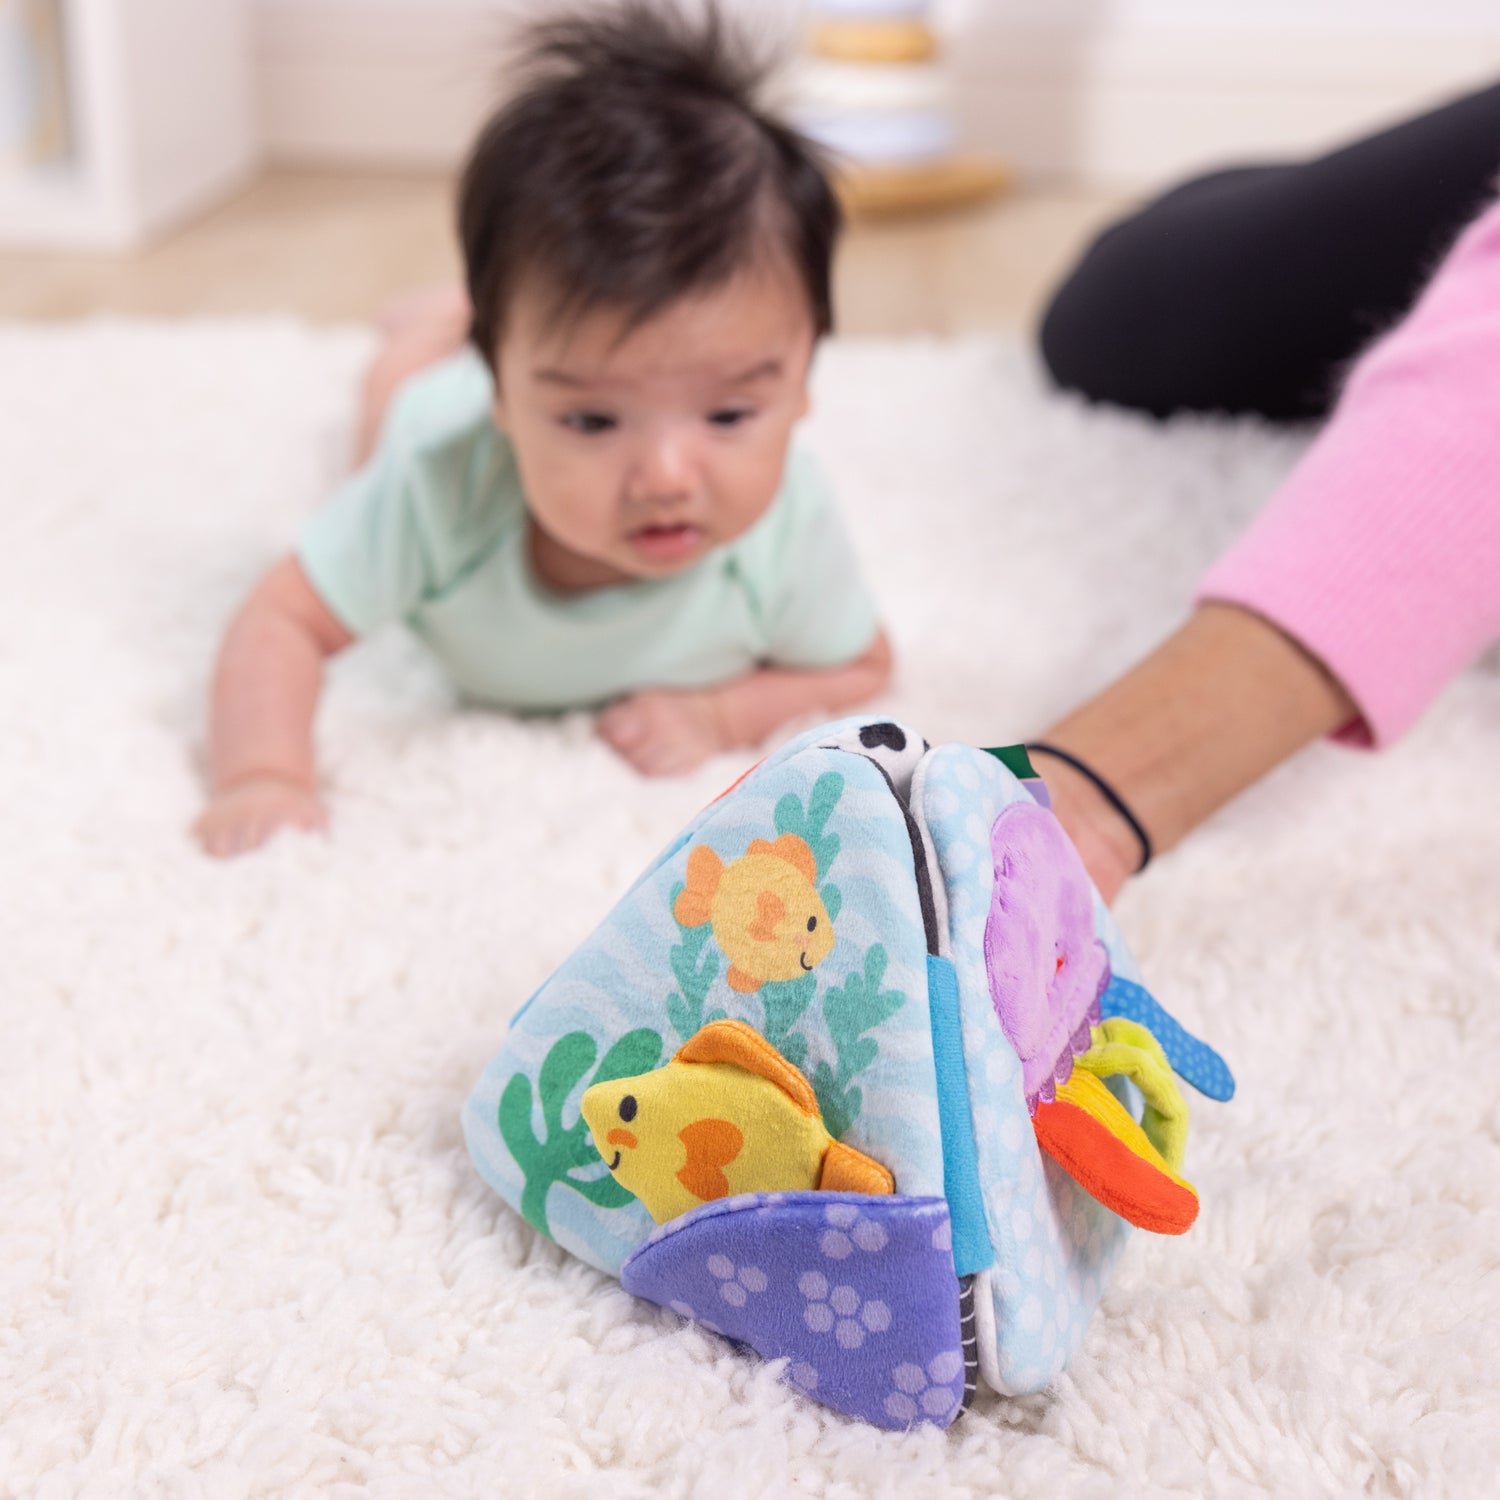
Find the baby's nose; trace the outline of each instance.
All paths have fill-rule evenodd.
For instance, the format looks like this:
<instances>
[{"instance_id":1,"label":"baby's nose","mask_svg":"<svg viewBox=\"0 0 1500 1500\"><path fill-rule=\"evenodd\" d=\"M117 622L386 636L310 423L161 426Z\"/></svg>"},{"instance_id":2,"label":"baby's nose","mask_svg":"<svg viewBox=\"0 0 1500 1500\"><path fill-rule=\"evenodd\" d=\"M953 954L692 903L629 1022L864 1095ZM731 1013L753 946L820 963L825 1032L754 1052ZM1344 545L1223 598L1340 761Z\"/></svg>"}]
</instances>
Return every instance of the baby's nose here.
<instances>
[{"instance_id":1,"label":"baby's nose","mask_svg":"<svg viewBox=\"0 0 1500 1500\"><path fill-rule=\"evenodd\" d=\"M680 436L664 434L645 444L636 462L632 491L637 498L659 502L686 499L695 489L696 465L690 441Z\"/></svg>"}]
</instances>

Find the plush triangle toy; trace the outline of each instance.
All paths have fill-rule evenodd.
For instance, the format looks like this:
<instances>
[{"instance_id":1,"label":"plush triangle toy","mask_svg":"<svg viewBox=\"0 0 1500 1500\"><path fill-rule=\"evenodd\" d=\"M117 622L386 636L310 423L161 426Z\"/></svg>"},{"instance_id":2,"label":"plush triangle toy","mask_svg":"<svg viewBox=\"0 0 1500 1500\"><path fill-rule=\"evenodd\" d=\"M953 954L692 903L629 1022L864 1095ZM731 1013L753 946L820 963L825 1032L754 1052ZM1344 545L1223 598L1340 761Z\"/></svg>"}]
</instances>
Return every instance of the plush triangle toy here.
<instances>
[{"instance_id":1,"label":"plush triangle toy","mask_svg":"<svg viewBox=\"0 0 1500 1500\"><path fill-rule=\"evenodd\" d=\"M1185 1032L1152 998L1020 748L932 747L902 724L851 720L809 733L778 750L700 814L638 881L590 938L524 1006L465 1108L465 1133L479 1171L535 1228L645 1297L786 1365L786 1379L811 1398L884 1427L952 1423L983 1380L1002 1395L1036 1392L1063 1368L1079 1344L1130 1225L1174 1235L1193 1224L1199 1199L1182 1172L1187 1116L1178 1077L1214 1099L1230 1098L1234 1083L1217 1053Z\"/></svg>"}]
</instances>

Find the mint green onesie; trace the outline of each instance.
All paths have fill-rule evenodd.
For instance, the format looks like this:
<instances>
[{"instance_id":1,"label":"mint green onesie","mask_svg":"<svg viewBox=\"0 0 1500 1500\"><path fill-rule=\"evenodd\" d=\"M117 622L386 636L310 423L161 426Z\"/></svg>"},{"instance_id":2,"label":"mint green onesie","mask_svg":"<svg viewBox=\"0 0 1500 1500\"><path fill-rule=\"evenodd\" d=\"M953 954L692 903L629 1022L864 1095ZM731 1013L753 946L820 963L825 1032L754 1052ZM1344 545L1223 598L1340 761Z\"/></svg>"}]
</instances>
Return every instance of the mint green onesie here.
<instances>
[{"instance_id":1,"label":"mint green onesie","mask_svg":"<svg viewBox=\"0 0 1500 1500\"><path fill-rule=\"evenodd\" d=\"M700 688L728 681L759 664L823 669L853 660L871 644L878 620L838 516L809 457L793 452L773 506L749 532L670 579L631 582L572 596L554 594L534 576L528 554L525 504L511 447L491 421L492 380L478 357L464 352L411 380L393 403L376 456L303 525L297 549L302 568L331 611L357 636L402 618L434 652L459 690L471 699L525 712L593 706L646 687Z\"/></svg>"}]
</instances>

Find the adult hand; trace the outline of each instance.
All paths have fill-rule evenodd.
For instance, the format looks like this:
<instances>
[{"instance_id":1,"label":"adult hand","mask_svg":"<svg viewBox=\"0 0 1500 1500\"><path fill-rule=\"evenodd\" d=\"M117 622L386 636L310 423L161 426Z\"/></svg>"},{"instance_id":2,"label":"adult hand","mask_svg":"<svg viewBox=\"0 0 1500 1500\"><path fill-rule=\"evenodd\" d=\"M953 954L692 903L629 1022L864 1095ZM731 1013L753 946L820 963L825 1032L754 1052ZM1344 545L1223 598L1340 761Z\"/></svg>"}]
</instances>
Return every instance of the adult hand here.
<instances>
[{"instance_id":1,"label":"adult hand","mask_svg":"<svg viewBox=\"0 0 1500 1500\"><path fill-rule=\"evenodd\" d=\"M1135 835L1088 779L1063 762L1039 753L1032 762L1050 794L1052 809L1078 851L1090 878L1106 902L1111 905L1126 881L1140 867L1141 849Z\"/></svg>"},{"instance_id":2,"label":"adult hand","mask_svg":"<svg viewBox=\"0 0 1500 1500\"><path fill-rule=\"evenodd\" d=\"M1359 712L1346 690L1317 660L1270 622L1237 606L1208 602L1148 657L1041 737L1080 758L1111 785L1150 835L1155 853L1165 852L1214 811L1307 744L1356 720ZM1052 794L1055 810L1105 899L1110 902L1140 862L1142 849L1133 831L1088 779L1054 757L1039 753L1034 764Z\"/></svg>"}]
</instances>

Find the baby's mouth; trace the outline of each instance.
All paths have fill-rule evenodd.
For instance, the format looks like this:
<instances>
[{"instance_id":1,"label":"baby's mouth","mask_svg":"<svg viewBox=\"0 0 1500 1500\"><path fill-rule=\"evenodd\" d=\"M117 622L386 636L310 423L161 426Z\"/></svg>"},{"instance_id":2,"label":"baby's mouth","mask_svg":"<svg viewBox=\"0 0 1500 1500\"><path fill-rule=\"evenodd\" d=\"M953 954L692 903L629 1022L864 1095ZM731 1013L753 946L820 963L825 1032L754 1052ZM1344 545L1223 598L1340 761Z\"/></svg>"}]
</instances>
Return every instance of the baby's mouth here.
<instances>
[{"instance_id":1,"label":"baby's mouth","mask_svg":"<svg viewBox=\"0 0 1500 1500\"><path fill-rule=\"evenodd\" d=\"M627 538L633 549L653 561L662 562L676 561L691 555L700 546L703 536L702 528L689 522L654 523L629 532Z\"/></svg>"}]
</instances>

